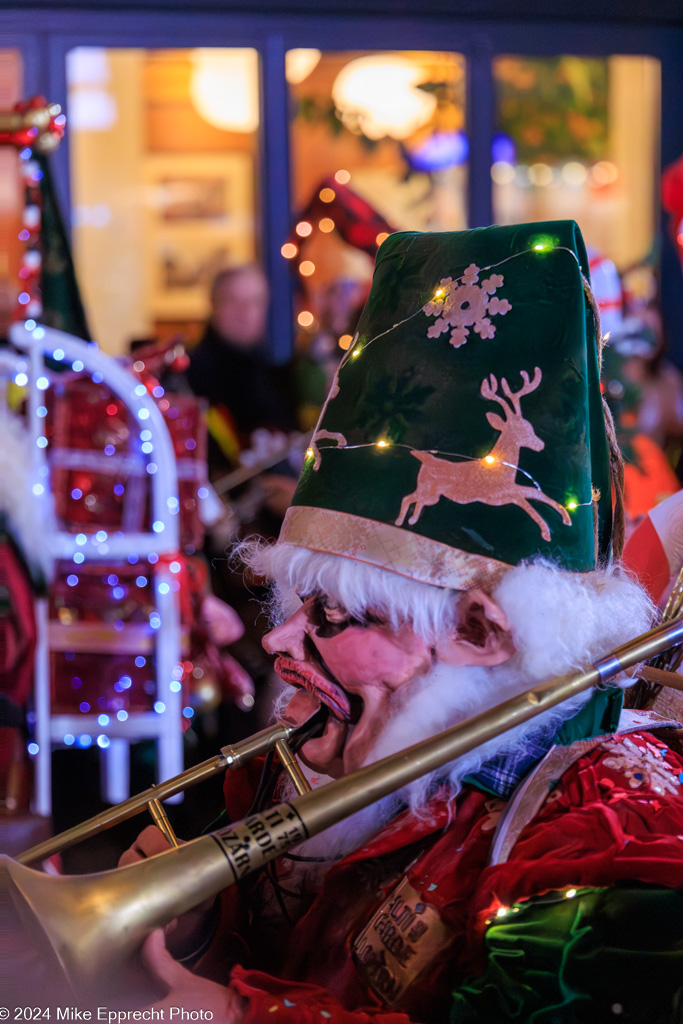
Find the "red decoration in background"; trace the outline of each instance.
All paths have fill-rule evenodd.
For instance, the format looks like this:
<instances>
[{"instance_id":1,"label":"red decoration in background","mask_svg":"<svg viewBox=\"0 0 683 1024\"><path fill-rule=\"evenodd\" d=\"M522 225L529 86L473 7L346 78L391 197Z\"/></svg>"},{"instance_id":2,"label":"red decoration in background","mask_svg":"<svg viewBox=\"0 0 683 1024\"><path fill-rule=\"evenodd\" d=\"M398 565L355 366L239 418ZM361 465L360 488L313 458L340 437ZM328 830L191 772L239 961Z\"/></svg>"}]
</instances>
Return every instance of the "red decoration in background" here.
<instances>
[{"instance_id":1,"label":"red decoration in background","mask_svg":"<svg viewBox=\"0 0 683 1024\"><path fill-rule=\"evenodd\" d=\"M150 710L156 698L154 647L150 616L153 612L154 566L143 562L131 565L118 563L106 564L62 562L57 565L56 577L50 592L50 615L52 639L51 665L52 709L58 713L109 713Z\"/></svg>"},{"instance_id":2,"label":"red decoration in background","mask_svg":"<svg viewBox=\"0 0 683 1024\"><path fill-rule=\"evenodd\" d=\"M131 564L117 562L110 564L87 562L77 566L69 560L57 563L56 579L50 589L50 606L51 618L65 625L102 623L105 627L120 628L129 624L146 624L155 606L153 598L154 566L142 561ZM79 580L76 586L67 581L74 576Z\"/></svg>"},{"instance_id":3,"label":"red decoration in background","mask_svg":"<svg viewBox=\"0 0 683 1024\"><path fill-rule=\"evenodd\" d=\"M378 248L378 235L389 234L396 230L370 204L346 185L338 183L334 177L330 176L322 181L315 191L313 197L297 217L297 222L308 221L315 225L320 218L332 218L336 229L346 243L365 252L374 259ZM299 248L301 240L294 229L288 237L288 242ZM326 196L333 192L333 196L328 202L321 198L321 193Z\"/></svg>"},{"instance_id":4,"label":"red decoration in background","mask_svg":"<svg viewBox=\"0 0 683 1024\"><path fill-rule=\"evenodd\" d=\"M9 540L0 542L0 693L3 705L2 724L0 728L0 817L28 811L31 787L23 733L24 711L32 689L34 660L37 637L37 629L34 611L34 592L28 569Z\"/></svg>"},{"instance_id":5,"label":"red decoration in background","mask_svg":"<svg viewBox=\"0 0 683 1024\"><path fill-rule=\"evenodd\" d=\"M153 616L156 564L176 565L170 584L180 597L181 622L184 630L184 656L192 657L190 638L200 616L205 577L202 567L190 571L191 557L203 541L198 491L206 479L206 431L197 400L190 396L167 393L153 373L180 358L176 350L156 350L152 359L136 359L130 369L157 403L169 429L179 475L179 524L181 551L173 555L115 564L60 562L50 596L51 627L56 638L51 656L52 701L56 712L117 714L151 709L156 699ZM46 433L57 516L64 530L83 534L151 531L151 476L147 469L155 453L145 450L145 429L106 385L83 374L68 372L55 379L46 396ZM185 671L181 681L188 701L190 678Z\"/></svg>"},{"instance_id":6,"label":"red decoration in background","mask_svg":"<svg viewBox=\"0 0 683 1024\"><path fill-rule=\"evenodd\" d=\"M134 655L113 655L109 653L85 652L53 653L50 666L52 712L71 714L81 711L85 714L104 713L114 717L119 712L131 712L150 711L156 698L156 691L154 659L150 656L144 666L138 666Z\"/></svg>"},{"instance_id":7,"label":"red decoration in background","mask_svg":"<svg viewBox=\"0 0 683 1024\"><path fill-rule=\"evenodd\" d=\"M665 546L650 517L646 515L631 534L624 547L623 556L623 563L635 576L640 584L646 589L655 603L659 602L672 576Z\"/></svg>"},{"instance_id":8,"label":"red decoration in background","mask_svg":"<svg viewBox=\"0 0 683 1024\"><path fill-rule=\"evenodd\" d=\"M44 96L36 96L27 100L16 103L11 112L4 115L0 121L0 145L12 145L18 148L29 147L39 152L50 152L56 149L64 135L66 119L59 104L49 104Z\"/></svg>"},{"instance_id":9,"label":"red decoration in background","mask_svg":"<svg viewBox=\"0 0 683 1024\"><path fill-rule=\"evenodd\" d=\"M207 596L207 570L202 560L192 557L203 541L203 528L199 514L199 488L206 484L206 425L196 398L165 391L158 379L166 369L182 371L186 357L179 347L172 344L136 353L130 369L156 401L170 432L178 472L180 551L122 564L60 562L50 597L50 617L55 638L51 658L52 704L56 712L119 714L151 709L156 699L153 616L155 576L160 565L170 569L170 586L178 593L183 634L183 699L193 704L194 668L203 664L219 685L218 699L236 700L245 708L244 697L254 691L247 673L221 648L238 637L244 629L231 608ZM105 386L84 375L65 372L46 394L48 453L58 518L66 531L84 534L151 531L150 474L146 471L154 451L144 451L144 426L131 416L122 401ZM211 600L222 607L206 607Z\"/></svg>"},{"instance_id":10,"label":"red decoration in background","mask_svg":"<svg viewBox=\"0 0 683 1024\"><path fill-rule=\"evenodd\" d=\"M0 690L17 708L23 708L31 691L33 679L33 665L37 633L34 612L34 594L28 570L9 541L5 540L0 545L0 681Z\"/></svg>"},{"instance_id":11,"label":"red decoration in background","mask_svg":"<svg viewBox=\"0 0 683 1024\"><path fill-rule=\"evenodd\" d=\"M670 227L672 236L683 265L683 153L676 161L666 167L662 175L661 186L662 205L665 211L671 215Z\"/></svg>"},{"instance_id":12,"label":"red decoration in background","mask_svg":"<svg viewBox=\"0 0 683 1024\"><path fill-rule=\"evenodd\" d=\"M57 516L66 528L92 533L98 530L131 532L151 529L148 469L150 458L140 448L141 425L130 416L122 402L103 384L94 384L89 377L69 373L56 380L47 402L48 412L46 424ZM199 516L198 489L206 480L206 427L197 401L193 396L167 394L149 370L147 362L136 358L132 370L155 399L169 429L176 459L179 482L180 545L183 551L192 555L203 543L203 529Z\"/></svg>"},{"instance_id":13,"label":"red decoration in background","mask_svg":"<svg viewBox=\"0 0 683 1024\"><path fill-rule=\"evenodd\" d=\"M676 161L666 167L662 174L661 191L663 208L679 220L683 217L683 153Z\"/></svg>"}]
</instances>

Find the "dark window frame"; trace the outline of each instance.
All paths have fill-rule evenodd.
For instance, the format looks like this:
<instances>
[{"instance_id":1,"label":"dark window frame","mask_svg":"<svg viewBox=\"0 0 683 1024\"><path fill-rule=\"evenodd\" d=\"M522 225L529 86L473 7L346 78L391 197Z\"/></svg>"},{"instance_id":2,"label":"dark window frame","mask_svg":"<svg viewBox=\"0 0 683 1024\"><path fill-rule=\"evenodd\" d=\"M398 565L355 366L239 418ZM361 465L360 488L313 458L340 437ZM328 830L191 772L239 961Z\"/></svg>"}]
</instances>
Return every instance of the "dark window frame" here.
<instances>
[{"instance_id":1,"label":"dark window frame","mask_svg":"<svg viewBox=\"0 0 683 1024\"><path fill-rule=\"evenodd\" d=\"M275 361L286 361L292 349L291 274L279 251L292 221L288 124L289 99L284 72L284 52L293 47L316 47L322 50L378 50L417 49L459 52L467 61L467 119L470 148L468 175L468 222L471 227L491 224L490 140L496 115L492 63L498 53L543 57L570 53L579 56L607 57L613 54L646 55L660 60L662 77L660 166L665 166L683 153L683 26L673 23L578 22L554 20L461 17L451 13L421 14L415 0L415 13L383 14L326 13L325 9L295 13L218 11L146 10L117 9L80 11L71 9L11 10L0 14L3 46L18 46L24 59L24 94L42 94L64 105L66 97L65 54L76 46L164 48L211 46L250 46L258 50L261 62L260 227L263 263L272 287L271 354ZM675 360L683 366L683 298L676 255L662 228L662 305ZM57 187L66 217L70 210L68 136L53 159Z\"/></svg>"}]
</instances>

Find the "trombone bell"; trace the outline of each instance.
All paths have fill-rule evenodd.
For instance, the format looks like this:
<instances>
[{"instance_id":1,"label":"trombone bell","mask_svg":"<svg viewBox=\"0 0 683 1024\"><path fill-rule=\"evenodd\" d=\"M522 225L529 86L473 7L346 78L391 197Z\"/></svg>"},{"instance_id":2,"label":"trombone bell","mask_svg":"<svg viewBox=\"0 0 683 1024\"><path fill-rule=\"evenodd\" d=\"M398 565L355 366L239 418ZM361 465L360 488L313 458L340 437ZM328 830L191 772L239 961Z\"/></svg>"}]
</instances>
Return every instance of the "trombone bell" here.
<instances>
[{"instance_id":1,"label":"trombone bell","mask_svg":"<svg viewBox=\"0 0 683 1024\"><path fill-rule=\"evenodd\" d=\"M28 935L36 958L18 966L25 976L14 980L22 989L21 1006L29 993L34 997L41 978L46 988L40 993L54 1001L58 992L65 999L103 999L107 994L133 996L147 1000L158 998L161 993L150 993L150 985L133 958L149 931L162 926L228 885L234 879L223 852L212 836L205 836L168 852L120 869L85 876L55 876L35 871L5 856L0 857L0 891L7 892L18 930ZM184 887L181 880L191 878L192 884Z\"/></svg>"}]
</instances>

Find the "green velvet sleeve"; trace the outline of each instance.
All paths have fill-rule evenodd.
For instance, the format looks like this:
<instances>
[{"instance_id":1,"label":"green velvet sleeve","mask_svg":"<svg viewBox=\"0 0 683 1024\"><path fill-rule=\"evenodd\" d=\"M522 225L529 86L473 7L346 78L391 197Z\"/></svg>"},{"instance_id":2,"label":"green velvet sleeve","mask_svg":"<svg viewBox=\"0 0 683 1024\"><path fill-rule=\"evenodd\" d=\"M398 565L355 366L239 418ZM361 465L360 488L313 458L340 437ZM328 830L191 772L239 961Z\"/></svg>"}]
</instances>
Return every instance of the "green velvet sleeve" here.
<instances>
[{"instance_id":1,"label":"green velvet sleeve","mask_svg":"<svg viewBox=\"0 0 683 1024\"><path fill-rule=\"evenodd\" d=\"M584 889L548 894L519 904L493 920L486 934L487 964L484 976L461 985L454 993L451 1024L498 1024L506 1021L527 1024L683 1024L683 891L633 884L604 889Z\"/></svg>"}]
</instances>

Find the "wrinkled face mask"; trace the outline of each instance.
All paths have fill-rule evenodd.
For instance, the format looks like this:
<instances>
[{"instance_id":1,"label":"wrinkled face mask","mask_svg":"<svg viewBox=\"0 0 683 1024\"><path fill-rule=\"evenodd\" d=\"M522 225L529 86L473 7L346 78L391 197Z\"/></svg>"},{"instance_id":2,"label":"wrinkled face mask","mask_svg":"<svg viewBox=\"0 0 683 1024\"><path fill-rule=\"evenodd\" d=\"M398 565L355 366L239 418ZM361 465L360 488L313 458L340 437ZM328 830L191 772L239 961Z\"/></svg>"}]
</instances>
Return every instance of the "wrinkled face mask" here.
<instances>
[{"instance_id":1,"label":"wrinkled face mask","mask_svg":"<svg viewBox=\"0 0 683 1024\"><path fill-rule=\"evenodd\" d=\"M303 605L285 622L266 635L263 642L266 650L276 655L275 670L285 682L297 688L285 711L286 718L297 723L305 722L323 702L330 712L322 735L304 744L299 756L314 770L336 776L359 768L390 715L394 695L414 679L430 671L435 663L435 653L407 624L396 630L368 614L362 622L352 617L344 608L321 595L305 598Z\"/></svg>"}]
</instances>

